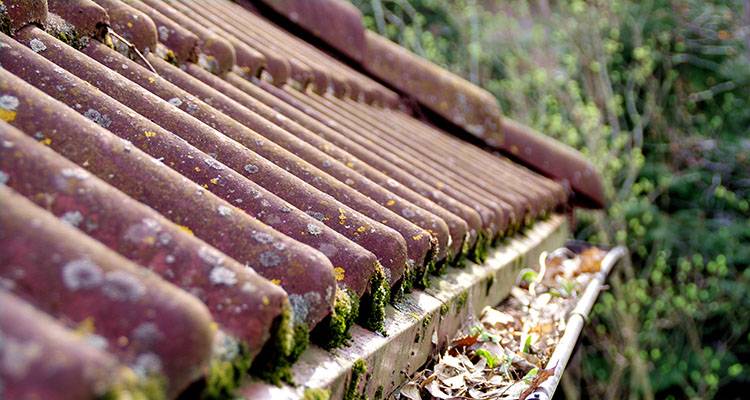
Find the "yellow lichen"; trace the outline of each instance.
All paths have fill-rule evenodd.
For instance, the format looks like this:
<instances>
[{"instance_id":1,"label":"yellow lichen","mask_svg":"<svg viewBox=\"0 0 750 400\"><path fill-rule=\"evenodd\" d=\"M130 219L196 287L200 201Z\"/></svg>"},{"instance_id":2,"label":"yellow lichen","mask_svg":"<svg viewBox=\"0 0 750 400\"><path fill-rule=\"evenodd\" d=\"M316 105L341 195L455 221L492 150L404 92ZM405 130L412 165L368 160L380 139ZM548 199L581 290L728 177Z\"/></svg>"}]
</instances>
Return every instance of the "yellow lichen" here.
<instances>
[{"instance_id":1,"label":"yellow lichen","mask_svg":"<svg viewBox=\"0 0 750 400\"><path fill-rule=\"evenodd\" d=\"M271 279L271 283L276 284L274 285L279 285L281 284L281 280L279 279Z\"/></svg>"},{"instance_id":2,"label":"yellow lichen","mask_svg":"<svg viewBox=\"0 0 750 400\"><path fill-rule=\"evenodd\" d=\"M387 207L388 206L392 206L396 204L396 201L392 199L391 199L386 202Z\"/></svg>"},{"instance_id":3,"label":"yellow lichen","mask_svg":"<svg viewBox=\"0 0 750 400\"><path fill-rule=\"evenodd\" d=\"M178 225L179 228L183 231L191 235L193 235L193 231L188 227L183 225Z\"/></svg>"},{"instance_id":4,"label":"yellow lichen","mask_svg":"<svg viewBox=\"0 0 750 400\"><path fill-rule=\"evenodd\" d=\"M262 303L264 306L268 306L270 303L270 301L268 297L264 295L262 298Z\"/></svg>"},{"instance_id":5,"label":"yellow lichen","mask_svg":"<svg viewBox=\"0 0 750 400\"><path fill-rule=\"evenodd\" d=\"M367 228L366 226L361 226L357 228L356 232L360 234L366 232Z\"/></svg>"},{"instance_id":6,"label":"yellow lichen","mask_svg":"<svg viewBox=\"0 0 750 400\"><path fill-rule=\"evenodd\" d=\"M145 137L150 138L154 137L156 136L156 132L152 131L145 131L144 134Z\"/></svg>"},{"instance_id":7,"label":"yellow lichen","mask_svg":"<svg viewBox=\"0 0 750 400\"><path fill-rule=\"evenodd\" d=\"M0 119L1 119L6 122L11 122L15 120L16 115L16 111L3 109L0 109Z\"/></svg>"},{"instance_id":8,"label":"yellow lichen","mask_svg":"<svg viewBox=\"0 0 750 400\"><path fill-rule=\"evenodd\" d=\"M218 178L213 178L209 180L211 181L210 182L215 185L219 184L218 183L219 178L218 180Z\"/></svg>"},{"instance_id":9,"label":"yellow lichen","mask_svg":"<svg viewBox=\"0 0 750 400\"><path fill-rule=\"evenodd\" d=\"M345 276L345 270L341 267L335 267L334 270L334 274L336 281L340 281L344 280Z\"/></svg>"},{"instance_id":10,"label":"yellow lichen","mask_svg":"<svg viewBox=\"0 0 750 400\"><path fill-rule=\"evenodd\" d=\"M50 138L45 138L40 141L40 143L48 146L51 145L52 141L52 139Z\"/></svg>"},{"instance_id":11,"label":"yellow lichen","mask_svg":"<svg viewBox=\"0 0 750 400\"><path fill-rule=\"evenodd\" d=\"M88 317L80 322L76 327L74 332L78 335L82 336L86 336L91 334L95 332L95 327L94 320L92 317Z\"/></svg>"}]
</instances>

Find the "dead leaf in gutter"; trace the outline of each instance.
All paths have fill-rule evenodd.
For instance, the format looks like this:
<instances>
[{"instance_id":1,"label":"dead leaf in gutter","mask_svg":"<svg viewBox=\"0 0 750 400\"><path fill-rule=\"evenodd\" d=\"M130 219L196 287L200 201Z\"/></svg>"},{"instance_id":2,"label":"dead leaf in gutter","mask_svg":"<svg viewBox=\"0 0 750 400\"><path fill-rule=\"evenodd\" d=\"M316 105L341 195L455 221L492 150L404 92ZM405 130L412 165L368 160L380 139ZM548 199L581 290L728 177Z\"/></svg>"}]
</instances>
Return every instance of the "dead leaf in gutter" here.
<instances>
[{"instance_id":1,"label":"dead leaf in gutter","mask_svg":"<svg viewBox=\"0 0 750 400\"><path fill-rule=\"evenodd\" d=\"M551 368L539 371L539 372L526 390L523 391L519 397L519 400L524 400L531 394L539 388L541 384L551 377L554 376L555 372L556 366Z\"/></svg>"}]
</instances>

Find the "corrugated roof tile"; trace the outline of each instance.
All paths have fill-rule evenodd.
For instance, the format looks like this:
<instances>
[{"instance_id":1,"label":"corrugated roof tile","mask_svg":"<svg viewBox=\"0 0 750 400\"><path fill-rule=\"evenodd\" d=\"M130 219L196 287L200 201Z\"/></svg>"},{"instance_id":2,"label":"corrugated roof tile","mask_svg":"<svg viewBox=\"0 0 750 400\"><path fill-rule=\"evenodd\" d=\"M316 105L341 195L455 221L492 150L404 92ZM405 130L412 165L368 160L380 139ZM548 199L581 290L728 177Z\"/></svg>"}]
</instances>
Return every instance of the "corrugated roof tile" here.
<instances>
[{"instance_id":1,"label":"corrugated roof tile","mask_svg":"<svg viewBox=\"0 0 750 400\"><path fill-rule=\"evenodd\" d=\"M195 298L150 274L105 247L7 188L0 188L0 274L10 291L42 310L62 320L70 327L91 335L104 348L132 367L138 373L156 378L163 376L166 380L168 394L176 395L192 381L204 373L209 361L215 332L208 311ZM58 182L87 179L91 174L78 167L61 171Z\"/></svg>"},{"instance_id":2,"label":"corrugated roof tile","mask_svg":"<svg viewBox=\"0 0 750 400\"><path fill-rule=\"evenodd\" d=\"M246 345L250 356L255 356L272 333L270 328L275 318L279 317L288 305L286 294L281 288L261 278L251 269L226 256L153 210L138 202L96 177L60 181L65 171L77 170L78 166L43 144L48 138L42 139L41 144L5 123L0 123L0 169L6 176L6 185L55 215L62 221L80 230L132 261L151 270L166 280L194 295L206 305L214 318L225 332Z\"/></svg>"},{"instance_id":3,"label":"corrugated roof tile","mask_svg":"<svg viewBox=\"0 0 750 400\"><path fill-rule=\"evenodd\" d=\"M15 40L0 35L0 117L22 131L0 124L0 181L38 204L29 203L9 189L0 187L0 202L10 202L0 224L17 223L21 215L50 222L43 226L18 224L25 236L0 240L22 264L39 261L31 270L50 275L53 270L33 270L62 259L37 250L41 245L76 255L90 252L102 276L121 270L133 273L157 308L174 292L182 300L168 311L195 324L158 349L172 397L201 375L204 381L191 387L186 395L228 396L256 356L251 372L277 383L305 345L304 326L318 326L313 333L317 344L340 345L362 302L359 324L382 331L388 284L400 291L415 282L425 286L437 260L443 265L460 265L466 254L481 262L494 241L568 204L566 185L592 205L602 200L594 172L577 156L538 141L523 127L503 119L510 142L497 142L500 117L495 103L483 91L364 32L358 11L332 0L321 0L312 8L304 2L250 3L143 0L51 0L38 2L7 1L5 32L14 34ZM407 101L360 70L357 64L475 135L493 127L484 139L534 168L564 181L562 185L448 134L443 123L415 117ZM106 303L76 307L107 295L65 293L60 287L45 293L23 289L29 301L71 328L81 328L82 312L100 319ZM348 64L285 30L284 21L264 18L271 9L281 12L355 61ZM111 346L91 359L113 353L124 363L139 368L156 366L155 358L136 360L132 354ZM113 320L136 324L153 317L114 306ZM0 257L3 286L26 278L7 272L16 267ZM108 331L102 336L121 348L133 342L149 350L155 345L134 337L124 346L119 337ZM211 338L182 355L172 350L207 333ZM69 298L62 308L51 307L50 293ZM73 48L30 24L45 27ZM293 344L290 317L298 323ZM450 95L433 99L435 87ZM394 65L377 64L394 54ZM81 368L73 365L69 371L74 380ZM544 160L529 159L529 153L546 155ZM398 67L398 76L383 74Z\"/></svg>"},{"instance_id":4,"label":"corrugated roof tile","mask_svg":"<svg viewBox=\"0 0 750 400\"><path fill-rule=\"evenodd\" d=\"M102 398L111 395L140 394L133 390L135 385L127 376L133 374L131 370L125 368L111 355L90 345L82 338L62 326L45 314L38 311L30 304L0 288L0 342L0 359L4 360L0 365L0 395L8 399L29 399L36 398L54 400L67 398L86 399Z\"/></svg>"}]
</instances>

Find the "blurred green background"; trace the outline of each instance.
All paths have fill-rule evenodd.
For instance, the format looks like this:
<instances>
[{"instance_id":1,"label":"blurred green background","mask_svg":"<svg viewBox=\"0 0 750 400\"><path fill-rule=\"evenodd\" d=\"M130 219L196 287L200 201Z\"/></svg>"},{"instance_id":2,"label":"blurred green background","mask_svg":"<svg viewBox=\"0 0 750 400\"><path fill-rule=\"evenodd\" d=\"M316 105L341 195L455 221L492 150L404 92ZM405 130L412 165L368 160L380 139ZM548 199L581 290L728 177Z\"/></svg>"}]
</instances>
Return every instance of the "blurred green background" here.
<instances>
[{"instance_id":1,"label":"blurred green background","mask_svg":"<svg viewBox=\"0 0 750 400\"><path fill-rule=\"evenodd\" d=\"M606 212L578 212L577 237L593 242L628 246L632 260L618 270L596 306L577 361L567 370L558 396L606 399L637 398L742 398L750 380L750 184L750 1L674 0L636 1L472 0L354 0L354 4L362 10L368 27L487 89L496 96L505 114L582 151L604 175L611 206Z\"/></svg>"}]
</instances>

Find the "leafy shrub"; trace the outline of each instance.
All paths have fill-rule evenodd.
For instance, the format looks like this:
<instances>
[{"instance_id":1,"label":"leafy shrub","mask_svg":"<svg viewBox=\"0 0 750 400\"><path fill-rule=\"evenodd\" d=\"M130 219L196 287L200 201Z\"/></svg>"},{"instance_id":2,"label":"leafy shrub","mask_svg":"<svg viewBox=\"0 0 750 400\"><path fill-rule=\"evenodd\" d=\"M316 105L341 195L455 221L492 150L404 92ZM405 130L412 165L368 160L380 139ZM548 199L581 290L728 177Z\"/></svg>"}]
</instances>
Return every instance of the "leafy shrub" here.
<instances>
[{"instance_id":1,"label":"leafy shrub","mask_svg":"<svg viewBox=\"0 0 750 400\"><path fill-rule=\"evenodd\" d=\"M601 398L707 398L732 393L750 382L750 227L750 89L750 23L745 1L654 0L520 1L355 0L369 27L493 92L507 115L577 148L596 164L605 178L611 207L604 212L578 211L577 237L591 241L628 246L632 259L611 278L612 289L601 296L586 332L582 366L569 369L563 387L565 394ZM581 388L569 383L580 378Z\"/></svg>"}]
</instances>

